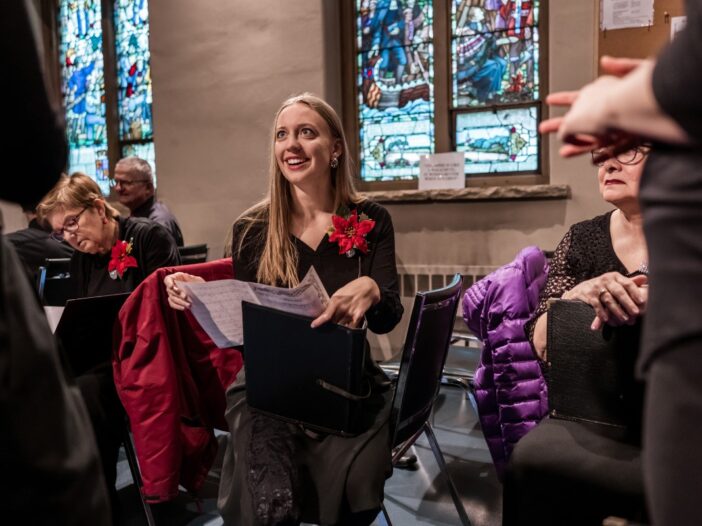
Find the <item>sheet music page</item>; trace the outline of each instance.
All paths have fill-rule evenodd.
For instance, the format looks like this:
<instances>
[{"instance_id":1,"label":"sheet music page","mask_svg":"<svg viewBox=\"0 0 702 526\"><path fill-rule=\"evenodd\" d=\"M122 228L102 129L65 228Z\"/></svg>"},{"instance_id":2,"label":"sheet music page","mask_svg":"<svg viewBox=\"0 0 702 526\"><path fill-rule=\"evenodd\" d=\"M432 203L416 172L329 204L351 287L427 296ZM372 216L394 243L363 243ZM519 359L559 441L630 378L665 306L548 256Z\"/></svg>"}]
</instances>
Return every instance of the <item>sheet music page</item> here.
<instances>
[{"instance_id":1,"label":"sheet music page","mask_svg":"<svg viewBox=\"0 0 702 526\"><path fill-rule=\"evenodd\" d=\"M64 310L64 306L44 306L44 310L52 333L54 333Z\"/></svg>"},{"instance_id":2,"label":"sheet music page","mask_svg":"<svg viewBox=\"0 0 702 526\"><path fill-rule=\"evenodd\" d=\"M219 348L243 345L243 334L241 302L245 301L288 312L313 317L319 316L329 302L329 297L314 268L310 268L302 282L295 288L282 288L236 280L221 280L202 283L177 282L189 293L192 303L191 312L205 331Z\"/></svg>"},{"instance_id":3,"label":"sheet music page","mask_svg":"<svg viewBox=\"0 0 702 526\"><path fill-rule=\"evenodd\" d=\"M250 284L261 305L283 311L310 317L318 317L326 307L329 301L329 297L314 267L310 267L304 278L297 287L291 289L275 287L252 283Z\"/></svg>"},{"instance_id":4,"label":"sheet music page","mask_svg":"<svg viewBox=\"0 0 702 526\"><path fill-rule=\"evenodd\" d=\"M199 283L178 282L178 286L182 286L189 294L191 301L191 312L205 331L219 348L226 348L243 344L243 332L241 302L246 301L258 304L260 303L253 292L249 283L237 280L228 279Z\"/></svg>"}]
</instances>

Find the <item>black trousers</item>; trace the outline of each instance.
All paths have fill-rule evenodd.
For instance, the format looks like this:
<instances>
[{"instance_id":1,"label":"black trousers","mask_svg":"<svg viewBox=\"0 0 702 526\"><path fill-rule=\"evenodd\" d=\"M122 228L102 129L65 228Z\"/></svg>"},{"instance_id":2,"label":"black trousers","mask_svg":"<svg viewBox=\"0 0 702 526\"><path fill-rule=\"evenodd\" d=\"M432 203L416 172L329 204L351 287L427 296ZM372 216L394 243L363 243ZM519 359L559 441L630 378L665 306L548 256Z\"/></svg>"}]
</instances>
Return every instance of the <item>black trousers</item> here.
<instances>
[{"instance_id":1,"label":"black trousers","mask_svg":"<svg viewBox=\"0 0 702 526\"><path fill-rule=\"evenodd\" d=\"M651 520L657 526L693 524L699 521L699 500L702 493L702 450L700 446L702 434L702 153L697 150L685 151L657 146L648 160L641 185L640 197L650 261L650 283L649 304L645 322L642 353L638 370L644 374L647 382L644 418L644 476Z\"/></svg>"},{"instance_id":2,"label":"black trousers","mask_svg":"<svg viewBox=\"0 0 702 526\"><path fill-rule=\"evenodd\" d=\"M505 473L503 500L503 526L539 525L600 526L604 518L613 515L639 521L645 520L645 509L640 446L622 440L623 433L600 426L547 418L517 443Z\"/></svg>"}]
</instances>

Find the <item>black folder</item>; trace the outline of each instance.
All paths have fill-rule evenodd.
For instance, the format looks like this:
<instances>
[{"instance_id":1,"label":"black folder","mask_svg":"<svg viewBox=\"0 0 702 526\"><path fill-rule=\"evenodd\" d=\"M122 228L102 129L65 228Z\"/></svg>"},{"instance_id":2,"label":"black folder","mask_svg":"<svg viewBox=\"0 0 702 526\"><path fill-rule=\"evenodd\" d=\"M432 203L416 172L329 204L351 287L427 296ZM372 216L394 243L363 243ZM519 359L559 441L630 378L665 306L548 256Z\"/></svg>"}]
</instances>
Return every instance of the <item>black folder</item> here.
<instances>
[{"instance_id":1,"label":"black folder","mask_svg":"<svg viewBox=\"0 0 702 526\"><path fill-rule=\"evenodd\" d=\"M552 303L548 311L547 337L548 359L550 366L546 374L549 392L549 409L552 417L635 430L640 428L643 399L643 385L636 380L634 371L640 340L640 322L631 326L613 327L605 325L602 331L591 331L590 326L595 316L593 308L586 303L578 301L559 300Z\"/></svg>"},{"instance_id":2,"label":"black folder","mask_svg":"<svg viewBox=\"0 0 702 526\"><path fill-rule=\"evenodd\" d=\"M248 406L269 415L290 422L301 424L313 430L345 436L358 434L360 404L370 393L370 385L363 380L366 329L353 329L330 323L314 329L309 326L313 318L293 314L242 301L244 340L244 359Z\"/></svg>"},{"instance_id":3,"label":"black folder","mask_svg":"<svg viewBox=\"0 0 702 526\"><path fill-rule=\"evenodd\" d=\"M68 300L54 333L61 344L73 375L80 375L111 361L112 355L113 333L114 325L120 309L130 293L115 294Z\"/></svg>"}]
</instances>

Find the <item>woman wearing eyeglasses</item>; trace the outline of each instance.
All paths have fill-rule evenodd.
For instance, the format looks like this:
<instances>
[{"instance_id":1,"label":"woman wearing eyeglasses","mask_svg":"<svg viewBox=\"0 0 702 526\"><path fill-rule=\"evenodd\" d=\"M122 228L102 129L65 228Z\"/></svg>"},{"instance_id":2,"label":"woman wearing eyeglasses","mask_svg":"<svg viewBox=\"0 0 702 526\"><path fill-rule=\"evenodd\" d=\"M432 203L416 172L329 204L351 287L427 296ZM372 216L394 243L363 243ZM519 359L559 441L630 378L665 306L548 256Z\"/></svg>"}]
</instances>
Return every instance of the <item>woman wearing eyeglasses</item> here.
<instances>
[{"instance_id":1,"label":"woman wearing eyeglasses","mask_svg":"<svg viewBox=\"0 0 702 526\"><path fill-rule=\"evenodd\" d=\"M53 239L64 240L76 250L71 263L71 279L73 283L73 297L85 297L133 291L151 272L161 267L176 265L180 262L177 247L165 227L144 218L121 217L116 209L105 201L97 184L85 174L75 173L70 176L62 176L58 183L39 205L37 211L41 220L51 224Z\"/></svg>"},{"instance_id":2,"label":"woman wearing eyeglasses","mask_svg":"<svg viewBox=\"0 0 702 526\"><path fill-rule=\"evenodd\" d=\"M85 174L75 173L70 176L63 175L57 184L44 198L37 208L39 220L50 224L53 230L51 236L58 241L64 240L75 249L71 262L72 297L77 298L131 292L152 272L161 267L178 265L180 261L175 241L163 226L144 218L123 218L103 197L98 185ZM91 371L76 378L90 415L114 512L117 507L115 484L117 455L122 436L123 412L115 391L110 362L106 362Z\"/></svg>"},{"instance_id":3,"label":"woman wearing eyeglasses","mask_svg":"<svg viewBox=\"0 0 702 526\"><path fill-rule=\"evenodd\" d=\"M502 523L506 526L537 523L579 525L600 524L609 514L637 518L643 509L643 480L641 474L641 448L636 442L637 433L625 434L612 428L611 432L579 422L549 418L542 421L517 443L505 473ZM597 329L603 324L615 325L632 324L645 312L647 303L647 252L638 200L639 184L648 152L647 147L638 147L612 157L612 152L594 151L592 160L598 167L599 190L604 200L616 207L612 211L572 226L558 245L551 262L546 285L541 294L540 304L526 329L536 352L543 361L547 358L546 340L548 317L548 299L555 298L584 301L593 307L597 315L590 328ZM600 381L593 375L593 385Z\"/></svg>"},{"instance_id":4,"label":"woman wearing eyeglasses","mask_svg":"<svg viewBox=\"0 0 702 526\"><path fill-rule=\"evenodd\" d=\"M555 298L583 301L592 306L596 314L592 328L597 329L604 324L614 325L631 324L645 312L647 300L647 251L638 199L639 184L648 151L647 147L641 146L602 161L604 151L593 151L593 161L598 167L599 190L604 200L617 208L611 212L573 225L559 244L552 259L547 282L538 307L527 329L537 355L544 361L547 357L546 340L548 299Z\"/></svg>"}]
</instances>

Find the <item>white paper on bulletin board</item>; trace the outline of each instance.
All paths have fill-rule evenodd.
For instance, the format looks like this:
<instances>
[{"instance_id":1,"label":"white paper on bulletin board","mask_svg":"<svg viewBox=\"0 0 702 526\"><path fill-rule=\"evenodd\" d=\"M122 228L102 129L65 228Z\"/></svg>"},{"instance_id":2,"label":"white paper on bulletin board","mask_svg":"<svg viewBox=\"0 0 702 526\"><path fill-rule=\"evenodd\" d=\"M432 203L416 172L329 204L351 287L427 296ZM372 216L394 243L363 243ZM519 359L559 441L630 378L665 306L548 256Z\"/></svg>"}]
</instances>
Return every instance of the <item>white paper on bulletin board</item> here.
<instances>
[{"instance_id":1,"label":"white paper on bulletin board","mask_svg":"<svg viewBox=\"0 0 702 526\"><path fill-rule=\"evenodd\" d=\"M418 186L419 190L440 189L458 189L465 188L464 157L464 152L449 152L445 153L434 154L420 157L420 170Z\"/></svg>"},{"instance_id":2,"label":"white paper on bulletin board","mask_svg":"<svg viewBox=\"0 0 702 526\"><path fill-rule=\"evenodd\" d=\"M670 37L672 41L677 34L684 29L686 25L687 17L685 16L678 16L676 17L671 17L670 23L671 27L671 33Z\"/></svg>"},{"instance_id":3,"label":"white paper on bulletin board","mask_svg":"<svg viewBox=\"0 0 702 526\"><path fill-rule=\"evenodd\" d=\"M600 30L607 30L641 27L646 27L652 24L654 19L654 0L601 0L601 11Z\"/></svg>"}]
</instances>

